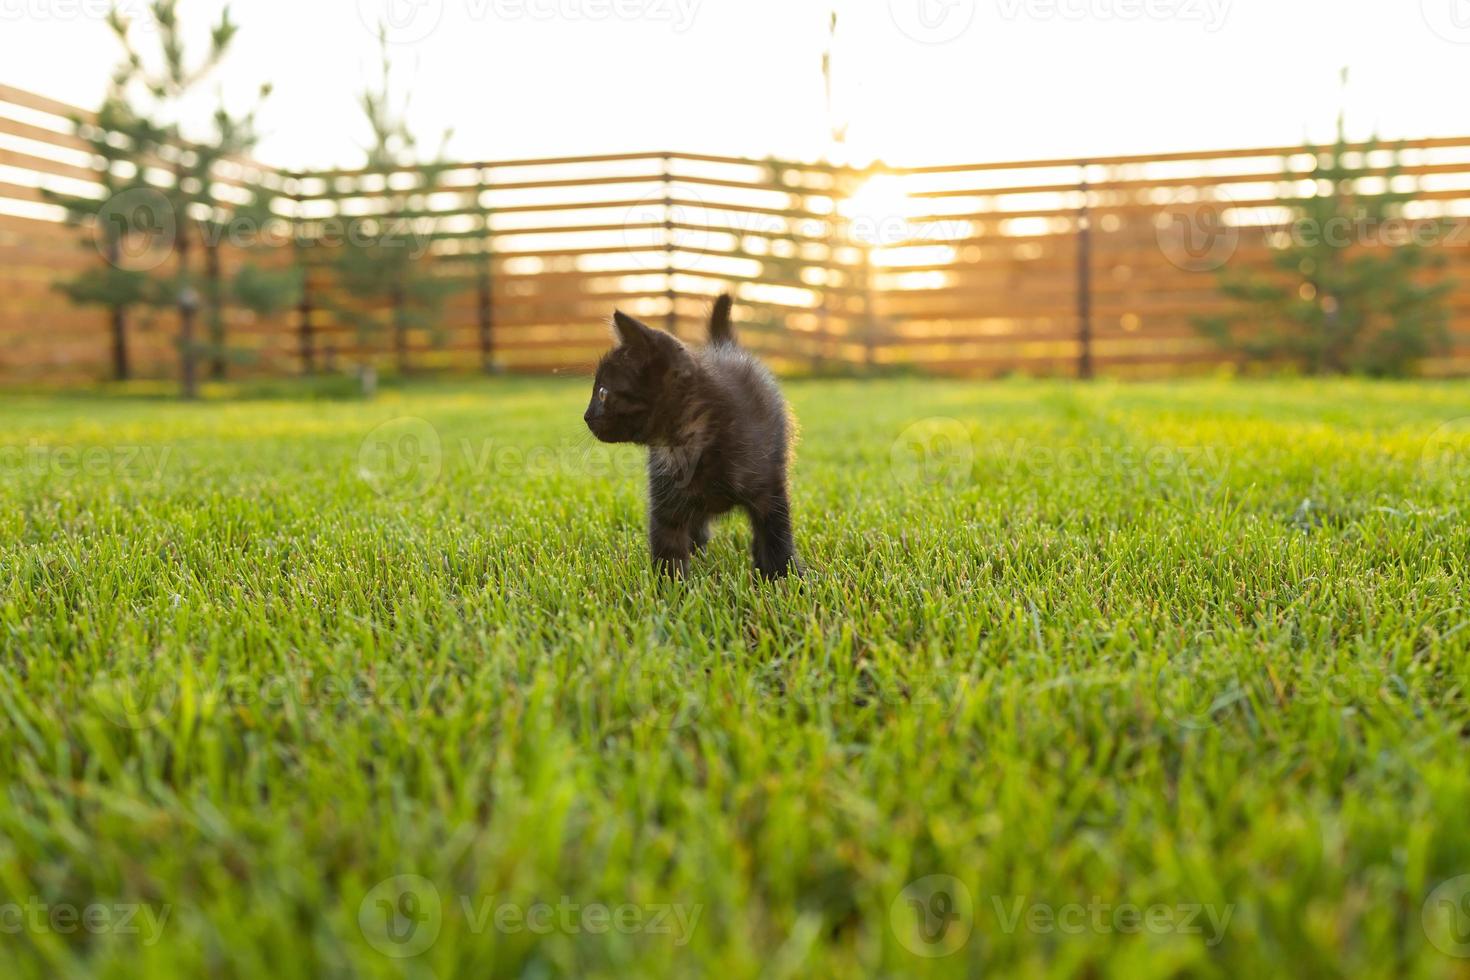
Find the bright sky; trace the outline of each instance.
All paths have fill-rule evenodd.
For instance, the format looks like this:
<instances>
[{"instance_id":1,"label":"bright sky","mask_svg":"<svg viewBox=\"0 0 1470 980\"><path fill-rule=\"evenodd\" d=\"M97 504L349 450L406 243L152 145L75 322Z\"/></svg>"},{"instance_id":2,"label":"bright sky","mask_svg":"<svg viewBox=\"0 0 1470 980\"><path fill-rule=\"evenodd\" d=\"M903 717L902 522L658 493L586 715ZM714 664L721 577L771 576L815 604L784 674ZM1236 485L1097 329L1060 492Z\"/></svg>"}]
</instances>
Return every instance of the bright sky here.
<instances>
[{"instance_id":1,"label":"bright sky","mask_svg":"<svg viewBox=\"0 0 1470 980\"><path fill-rule=\"evenodd\" d=\"M375 71L374 23L389 17L395 72L412 99L414 126L426 143L452 127L451 154L476 159L670 149L755 156L819 157L827 150L829 126L820 67L833 5L840 13L835 65L839 114L850 124L851 157L909 164L1215 148L1327 138L1339 101L1337 70L1353 67L1347 101L1354 131L1394 137L1462 135L1470 128L1470 0L835 0L250 0L234 6L242 31L219 80L236 98L269 80L276 90L263 117L269 134L258 155L267 162L290 167L357 165L366 136L354 98ZM118 51L101 17L107 0L0 0L0 81L83 105L97 102ZM183 0L183 15L202 30L222 6L221 0Z\"/></svg>"}]
</instances>

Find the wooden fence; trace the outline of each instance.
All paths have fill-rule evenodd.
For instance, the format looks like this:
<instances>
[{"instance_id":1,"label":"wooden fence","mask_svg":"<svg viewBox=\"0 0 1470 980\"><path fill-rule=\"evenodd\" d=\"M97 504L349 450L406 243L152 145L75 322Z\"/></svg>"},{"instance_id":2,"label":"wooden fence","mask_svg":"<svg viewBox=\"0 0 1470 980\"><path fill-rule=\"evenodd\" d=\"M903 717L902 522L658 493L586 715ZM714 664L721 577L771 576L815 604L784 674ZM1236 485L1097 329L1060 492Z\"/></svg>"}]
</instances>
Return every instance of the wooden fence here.
<instances>
[{"instance_id":1,"label":"wooden fence","mask_svg":"<svg viewBox=\"0 0 1470 980\"><path fill-rule=\"evenodd\" d=\"M231 313L229 340L248 355L237 370L276 374L335 369L368 360L403 360L413 369L583 370L608 346L606 319L614 305L696 340L712 295L733 286L745 342L786 370L880 366L965 374L1159 374L1219 365L1228 359L1195 329L1191 317L1225 310L1215 272L1225 262L1265 267L1288 214L1279 203L1310 185L1315 157L1299 146L1213 152L870 170L670 152L451 164L436 171L432 187L413 190L416 173L236 171L220 177L225 182L266 181L283 193L286 233L274 245L274 260L300 262L310 271L301 307L269 319ZM0 85L0 379L43 380L105 376L109 362L106 317L67 305L52 283L100 260L43 200L41 186L82 193L96 185L83 146L70 134L71 107ZM1427 368L1436 373L1470 373L1470 137L1404 143L1400 177L1418 188L1415 219L1451 221L1434 239L1458 285L1451 299L1455 347ZM434 322L395 336L385 304L345 294L334 271L342 241L365 227L380 231L385 209L399 214L401 246L421 253L448 293ZM164 311L134 325L133 356L142 373L164 375L174 371L173 319ZM1365 162L1386 178L1393 155L1377 150ZM262 244L230 239L230 262Z\"/></svg>"},{"instance_id":2,"label":"wooden fence","mask_svg":"<svg viewBox=\"0 0 1470 980\"><path fill-rule=\"evenodd\" d=\"M45 190L78 197L101 197L102 192L88 146L74 134L73 119L90 121L93 113L38 95L0 84L0 382L64 382L108 377L113 361L109 316L95 307L77 307L56 290L57 284L88 270L106 267L103 252L79 230L65 226L63 209L47 201ZM165 376L177 373L177 320L169 310L139 310L129 316L128 353L140 376ZM290 339L285 322L260 322L241 310L225 309L224 316L231 343L249 363L273 370L283 366L286 353L276 347ZM243 200L248 187L280 180L275 171L251 162L226 162L214 175L223 199ZM244 258L242 250L225 248L218 251L221 273L229 276ZM166 269L171 257L135 256L128 259Z\"/></svg>"}]
</instances>

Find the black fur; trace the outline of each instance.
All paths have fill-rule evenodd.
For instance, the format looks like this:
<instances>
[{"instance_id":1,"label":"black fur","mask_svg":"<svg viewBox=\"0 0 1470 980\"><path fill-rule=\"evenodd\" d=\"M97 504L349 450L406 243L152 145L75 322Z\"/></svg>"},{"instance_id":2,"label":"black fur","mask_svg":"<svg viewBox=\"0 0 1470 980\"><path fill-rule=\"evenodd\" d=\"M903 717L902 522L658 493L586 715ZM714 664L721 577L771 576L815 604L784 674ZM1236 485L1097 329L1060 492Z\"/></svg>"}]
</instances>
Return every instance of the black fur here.
<instances>
[{"instance_id":1,"label":"black fur","mask_svg":"<svg viewBox=\"0 0 1470 980\"><path fill-rule=\"evenodd\" d=\"M787 407L770 372L751 354L738 346L731 324L731 297L721 296L710 319L710 346L692 351L668 333L650 327L618 311L613 317L619 345L604 357L597 368L592 400L583 418L594 435L605 443L636 443L649 447L649 540L653 559L662 570L677 577L687 574L692 552L706 547L711 519L738 508L748 513L753 531L752 553L757 570L767 579L782 577L797 568L787 481L792 424Z\"/></svg>"}]
</instances>

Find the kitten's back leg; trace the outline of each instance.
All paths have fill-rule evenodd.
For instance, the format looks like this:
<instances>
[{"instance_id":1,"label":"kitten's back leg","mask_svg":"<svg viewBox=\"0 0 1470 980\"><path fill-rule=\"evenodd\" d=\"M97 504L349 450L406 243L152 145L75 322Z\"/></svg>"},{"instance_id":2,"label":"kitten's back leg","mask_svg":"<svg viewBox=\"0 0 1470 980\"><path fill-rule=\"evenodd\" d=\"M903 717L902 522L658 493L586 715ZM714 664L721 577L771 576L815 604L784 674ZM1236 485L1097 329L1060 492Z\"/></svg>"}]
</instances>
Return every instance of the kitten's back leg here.
<instances>
[{"instance_id":1,"label":"kitten's back leg","mask_svg":"<svg viewBox=\"0 0 1470 980\"><path fill-rule=\"evenodd\" d=\"M707 548L711 535L711 520L708 514L696 519L692 526L691 535L693 547L696 552L703 553Z\"/></svg>"},{"instance_id":2,"label":"kitten's back leg","mask_svg":"<svg viewBox=\"0 0 1470 980\"><path fill-rule=\"evenodd\" d=\"M757 570L767 580L783 578L791 571L799 571L795 549L788 496L783 493L773 497L763 508L752 507L749 511L754 535L752 552Z\"/></svg>"}]
</instances>

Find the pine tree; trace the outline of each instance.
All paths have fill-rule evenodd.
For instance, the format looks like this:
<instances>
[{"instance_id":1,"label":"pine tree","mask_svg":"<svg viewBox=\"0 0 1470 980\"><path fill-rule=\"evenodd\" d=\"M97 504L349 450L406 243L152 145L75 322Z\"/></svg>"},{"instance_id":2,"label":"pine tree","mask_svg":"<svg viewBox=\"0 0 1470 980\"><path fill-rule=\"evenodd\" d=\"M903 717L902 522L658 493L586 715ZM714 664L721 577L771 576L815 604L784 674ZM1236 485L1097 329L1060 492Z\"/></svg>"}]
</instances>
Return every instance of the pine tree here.
<instances>
[{"instance_id":1,"label":"pine tree","mask_svg":"<svg viewBox=\"0 0 1470 980\"><path fill-rule=\"evenodd\" d=\"M191 157L187 184L194 192L189 207L203 252L202 307L205 316L206 338L197 348L209 357L211 379L220 380L226 376L228 363L243 356L229 347L226 325L226 310L235 305L260 316L275 315L294 304L301 293L303 277L296 265L269 267L247 258L233 277L227 279L223 272L223 250L228 247L257 257L270 249L273 232L290 228L276 205L278 194L259 182L248 187L249 198L243 202L226 202L213 192L213 177L221 162L243 159L257 144L256 109L236 118L222 106L215 111L209 142L196 147ZM261 88L261 99L269 96L269 87Z\"/></svg>"},{"instance_id":2,"label":"pine tree","mask_svg":"<svg viewBox=\"0 0 1470 980\"><path fill-rule=\"evenodd\" d=\"M254 236L255 228L246 226L236 208L219 199L214 192L214 178L219 165L228 160L241 157L253 149L257 141L254 112L240 118L232 117L222 105L214 114L212 132L207 143L196 146L188 156L182 198L192 220L190 229L198 239L203 259L203 274L200 281L202 297L201 306L206 327L205 339L196 345L196 350L209 358L209 376L216 380L224 379L229 352L225 319L230 290L222 272L222 250L227 245L241 245ZM263 99L269 90L262 90Z\"/></svg>"},{"instance_id":3,"label":"pine tree","mask_svg":"<svg viewBox=\"0 0 1470 980\"><path fill-rule=\"evenodd\" d=\"M109 317L112 376L117 380L128 380L132 373L129 345L129 322L134 309L157 302L153 281L136 257L151 252L172 236L166 199L144 179L147 166L156 158L168 135L130 109L125 96L132 70L126 65L111 78L104 101L92 118L73 117L74 131L90 151L102 194L98 197L84 197L45 191L46 199L64 208L68 224L85 229L83 248L95 248L104 264L57 285L76 305L104 307ZM110 21L115 32L126 29L115 12Z\"/></svg>"},{"instance_id":4,"label":"pine tree","mask_svg":"<svg viewBox=\"0 0 1470 980\"><path fill-rule=\"evenodd\" d=\"M1409 218L1414 192L1397 189L1402 172L1402 151L1393 148L1386 175L1369 166L1370 157L1382 149L1375 137L1365 149L1356 149L1347 140L1345 118L1339 115L1335 145L1324 150L1310 149L1316 164L1309 176L1287 169L1282 179L1288 188L1310 179L1311 192L1283 198L1293 217L1288 228L1272 236L1274 276L1225 267L1218 278L1222 294L1236 301L1239 309L1224 316L1196 318L1197 327L1227 349L1254 359L1288 363L1313 374L1358 373L1399 376L1447 345L1448 314L1443 300L1454 284L1427 274L1444 263L1426 242L1443 238L1443 222Z\"/></svg>"},{"instance_id":5,"label":"pine tree","mask_svg":"<svg viewBox=\"0 0 1470 980\"><path fill-rule=\"evenodd\" d=\"M181 385L184 398L197 397L199 357L207 353L213 357L217 373L224 372L224 308L229 291L220 274L219 250L233 209L217 195L216 169L222 161L243 157L256 143L255 112L234 117L222 106L213 115L213 131L200 143L187 138L178 117L182 108L222 61L238 31L227 7L209 33L208 51L194 64L187 58L178 0L154 0L147 9L149 33L157 47L147 55L135 44L133 25L115 4L108 21L125 54L98 122L108 121L110 131L99 138L126 148L132 177L111 200L128 200L121 217L108 215L114 231L125 237L148 231L155 247L164 250L173 267L155 257L151 274L108 275L114 281L88 294L95 300L144 302L177 310ZM103 157L98 173L105 187L116 162ZM202 340L195 332L201 310L205 313L210 336ZM203 253L202 273L195 257ZM145 217L152 217L152 228L146 228ZM262 100L270 89L261 88Z\"/></svg>"},{"instance_id":6,"label":"pine tree","mask_svg":"<svg viewBox=\"0 0 1470 980\"><path fill-rule=\"evenodd\" d=\"M399 374L409 374L413 367L409 343L411 332L423 329L438 341L441 309L448 296L466 285L460 276L437 275L428 251L438 226L431 208L430 196L443 191L443 178L448 168L442 149L431 162L420 162L418 143L407 121L408 100L396 107L385 32L381 35L381 79L378 87L365 90L359 101L374 139L367 151L366 180L382 189L378 209L370 215L346 218L356 225L331 264L343 296L325 301L339 319L355 328L360 348L387 329L393 345L395 363Z\"/></svg>"},{"instance_id":7,"label":"pine tree","mask_svg":"<svg viewBox=\"0 0 1470 980\"><path fill-rule=\"evenodd\" d=\"M262 317L278 315L295 306L300 300L304 286L304 270L293 261L288 264L257 262L256 257L275 253L276 234L294 235L293 223L283 216L277 202L281 196L267 186L252 186L250 200L235 208L231 216L231 227L240 231L232 243L246 250L247 256L222 296L221 305L235 305Z\"/></svg>"}]
</instances>

